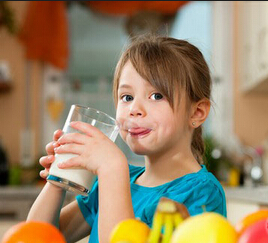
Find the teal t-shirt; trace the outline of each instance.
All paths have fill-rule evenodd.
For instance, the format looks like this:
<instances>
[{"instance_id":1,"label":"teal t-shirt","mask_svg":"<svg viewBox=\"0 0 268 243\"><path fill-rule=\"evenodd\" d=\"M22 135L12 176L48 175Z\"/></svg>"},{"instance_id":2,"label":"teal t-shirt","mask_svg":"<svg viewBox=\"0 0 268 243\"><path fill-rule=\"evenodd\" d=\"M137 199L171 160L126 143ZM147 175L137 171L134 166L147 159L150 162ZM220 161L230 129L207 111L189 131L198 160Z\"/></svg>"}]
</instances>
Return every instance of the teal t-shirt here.
<instances>
[{"instance_id":1,"label":"teal t-shirt","mask_svg":"<svg viewBox=\"0 0 268 243\"><path fill-rule=\"evenodd\" d=\"M145 167L129 165L131 185L131 191L132 201L135 217L140 219L151 227L152 225L153 218L156 208L161 197L166 197L176 201L185 205L192 216L203 212L202 206L205 205L206 211L211 212L211 211L219 213L226 217L227 216L226 207L226 202L224 190L219 182L212 173L208 172L205 165L202 165L202 167L198 172L185 175L172 181L156 187L146 187L135 184L136 178L145 171ZM91 232L89 240L89 243L97 243L98 242L98 182L96 181L93 186L91 191L87 197L80 195L76 197L81 211L85 219L91 228Z\"/></svg>"}]
</instances>

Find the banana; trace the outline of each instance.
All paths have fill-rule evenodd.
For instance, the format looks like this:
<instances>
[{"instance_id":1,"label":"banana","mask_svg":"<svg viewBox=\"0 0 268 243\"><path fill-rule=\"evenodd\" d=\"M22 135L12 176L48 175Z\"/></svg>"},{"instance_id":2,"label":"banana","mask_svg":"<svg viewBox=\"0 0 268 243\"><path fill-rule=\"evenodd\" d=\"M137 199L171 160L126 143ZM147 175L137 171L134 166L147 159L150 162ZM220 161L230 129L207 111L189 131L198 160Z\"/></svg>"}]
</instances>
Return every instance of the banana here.
<instances>
[{"instance_id":1,"label":"banana","mask_svg":"<svg viewBox=\"0 0 268 243\"><path fill-rule=\"evenodd\" d=\"M183 221L182 215L178 212L176 212L173 216L173 217L175 228Z\"/></svg>"},{"instance_id":2,"label":"banana","mask_svg":"<svg viewBox=\"0 0 268 243\"><path fill-rule=\"evenodd\" d=\"M156 210L154 215L152 227L148 238L147 243L169 243L171 239L174 229L185 219L190 216L188 211L185 205L176 202L170 199L163 197L162 197L159 202ZM162 228L164 231L163 235L162 233Z\"/></svg>"},{"instance_id":3,"label":"banana","mask_svg":"<svg viewBox=\"0 0 268 243\"><path fill-rule=\"evenodd\" d=\"M159 243L163 222L163 213L156 210L153 220L152 228L149 235L148 242L149 243Z\"/></svg>"},{"instance_id":4,"label":"banana","mask_svg":"<svg viewBox=\"0 0 268 243\"><path fill-rule=\"evenodd\" d=\"M168 213L164 215L164 232L162 240L162 243L169 243L173 232L174 224L173 225L174 221L173 219L175 214L172 214Z\"/></svg>"},{"instance_id":5,"label":"banana","mask_svg":"<svg viewBox=\"0 0 268 243\"><path fill-rule=\"evenodd\" d=\"M162 212L165 213L175 213L176 211L176 206L173 201L165 198L162 198L159 203L157 209L157 210Z\"/></svg>"}]
</instances>

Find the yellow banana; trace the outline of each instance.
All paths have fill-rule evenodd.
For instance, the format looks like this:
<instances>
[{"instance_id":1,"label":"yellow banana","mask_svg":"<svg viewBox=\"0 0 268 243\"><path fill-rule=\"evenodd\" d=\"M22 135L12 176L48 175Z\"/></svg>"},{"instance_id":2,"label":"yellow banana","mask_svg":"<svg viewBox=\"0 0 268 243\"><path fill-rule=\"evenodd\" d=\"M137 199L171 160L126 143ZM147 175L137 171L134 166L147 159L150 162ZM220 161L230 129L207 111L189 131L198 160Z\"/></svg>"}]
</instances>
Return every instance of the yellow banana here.
<instances>
[{"instance_id":1,"label":"yellow banana","mask_svg":"<svg viewBox=\"0 0 268 243\"><path fill-rule=\"evenodd\" d=\"M180 213L178 212L176 212L173 216L173 217L175 228L183 221L183 219Z\"/></svg>"},{"instance_id":2,"label":"yellow banana","mask_svg":"<svg viewBox=\"0 0 268 243\"><path fill-rule=\"evenodd\" d=\"M185 219L190 216L188 211L185 205L179 203L167 198L163 197L164 198L161 198L156 209L153 220L152 228L149 235L147 243L169 243L171 239L174 229ZM162 228L164 231L163 236L162 233Z\"/></svg>"},{"instance_id":3,"label":"yellow banana","mask_svg":"<svg viewBox=\"0 0 268 243\"><path fill-rule=\"evenodd\" d=\"M173 226L174 221L173 218L175 214L172 214L168 213L164 215L164 232L162 240L162 243L169 243L173 232L173 228L174 224Z\"/></svg>"},{"instance_id":4,"label":"yellow banana","mask_svg":"<svg viewBox=\"0 0 268 243\"><path fill-rule=\"evenodd\" d=\"M175 213L176 211L176 206L172 200L167 199L163 198L164 199L161 199L158 205L157 210L162 212L165 213Z\"/></svg>"},{"instance_id":5,"label":"yellow banana","mask_svg":"<svg viewBox=\"0 0 268 243\"><path fill-rule=\"evenodd\" d=\"M152 228L149 235L148 242L149 243L159 243L160 237L161 237L161 233L163 222L163 213L156 210L153 220Z\"/></svg>"}]
</instances>

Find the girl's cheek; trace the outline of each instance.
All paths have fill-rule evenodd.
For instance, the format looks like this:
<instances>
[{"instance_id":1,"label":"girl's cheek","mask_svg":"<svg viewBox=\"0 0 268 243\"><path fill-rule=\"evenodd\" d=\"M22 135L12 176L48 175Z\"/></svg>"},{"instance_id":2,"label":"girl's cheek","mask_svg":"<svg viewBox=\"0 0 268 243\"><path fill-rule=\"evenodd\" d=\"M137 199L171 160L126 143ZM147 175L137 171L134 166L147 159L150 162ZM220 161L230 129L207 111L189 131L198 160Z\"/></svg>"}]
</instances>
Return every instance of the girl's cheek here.
<instances>
[{"instance_id":1,"label":"girl's cheek","mask_svg":"<svg viewBox=\"0 0 268 243\"><path fill-rule=\"evenodd\" d=\"M128 114L126 109L122 109L119 107L118 109L117 107L116 116L117 123L118 121L120 125L121 124L122 124L125 119L126 121L127 115Z\"/></svg>"},{"instance_id":2,"label":"girl's cheek","mask_svg":"<svg viewBox=\"0 0 268 243\"><path fill-rule=\"evenodd\" d=\"M125 131L120 130L119 135L120 133L121 138L125 141L126 141L127 132Z\"/></svg>"}]
</instances>

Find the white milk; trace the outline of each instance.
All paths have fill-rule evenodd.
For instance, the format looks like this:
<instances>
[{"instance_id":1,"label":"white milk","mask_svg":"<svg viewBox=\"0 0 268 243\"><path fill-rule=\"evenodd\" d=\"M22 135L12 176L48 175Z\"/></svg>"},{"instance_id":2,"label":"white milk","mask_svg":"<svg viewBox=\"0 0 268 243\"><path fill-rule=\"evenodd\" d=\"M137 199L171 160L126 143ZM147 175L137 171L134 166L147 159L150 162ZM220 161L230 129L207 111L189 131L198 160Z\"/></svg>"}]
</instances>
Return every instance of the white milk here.
<instances>
[{"instance_id":1,"label":"white milk","mask_svg":"<svg viewBox=\"0 0 268 243\"><path fill-rule=\"evenodd\" d=\"M60 162L65 161L76 156L76 154L55 154L55 161L52 163L47 180L53 184L63 188L69 191L76 192L80 194L87 195L93 184L94 180L96 176L91 172L90 172L85 169L77 168L63 169L59 169L57 165ZM83 133L69 126L71 121L82 121L92 125L99 129L101 131L109 138L114 142L118 134L119 130L114 119L106 114L91 108L78 105L72 105L65 123L63 130L64 134L71 133Z\"/></svg>"},{"instance_id":2,"label":"white milk","mask_svg":"<svg viewBox=\"0 0 268 243\"><path fill-rule=\"evenodd\" d=\"M92 173L85 169L72 168L62 169L58 168L57 164L64 161L77 156L76 154L56 154L55 157L55 161L53 162L49 171L49 174L66 180L77 184L80 185L89 190L92 184L93 180L95 176Z\"/></svg>"}]
</instances>

